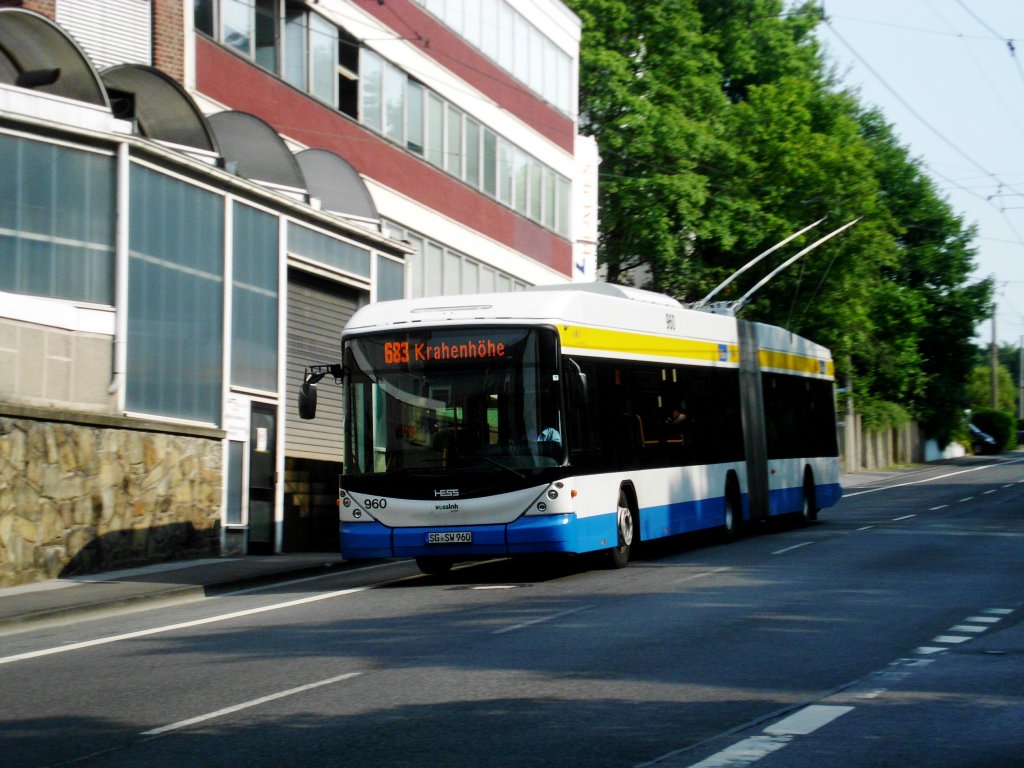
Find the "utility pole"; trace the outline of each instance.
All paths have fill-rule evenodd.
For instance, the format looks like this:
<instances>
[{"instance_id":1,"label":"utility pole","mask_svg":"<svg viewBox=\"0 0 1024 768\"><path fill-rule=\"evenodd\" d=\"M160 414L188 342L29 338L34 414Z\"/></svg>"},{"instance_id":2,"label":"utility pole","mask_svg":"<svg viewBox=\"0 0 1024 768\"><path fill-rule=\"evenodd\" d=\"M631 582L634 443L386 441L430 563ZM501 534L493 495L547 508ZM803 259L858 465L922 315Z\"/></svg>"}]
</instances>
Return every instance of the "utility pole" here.
<instances>
[{"instance_id":1,"label":"utility pole","mask_svg":"<svg viewBox=\"0 0 1024 768\"><path fill-rule=\"evenodd\" d=\"M1024 422L1024 334L1020 338L1018 368L1018 378L1019 400L1018 418Z\"/></svg>"},{"instance_id":2,"label":"utility pole","mask_svg":"<svg viewBox=\"0 0 1024 768\"><path fill-rule=\"evenodd\" d=\"M991 362L991 388L992 406L993 410L998 410L998 354L996 324L996 313L993 307L991 352L990 356Z\"/></svg>"}]
</instances>

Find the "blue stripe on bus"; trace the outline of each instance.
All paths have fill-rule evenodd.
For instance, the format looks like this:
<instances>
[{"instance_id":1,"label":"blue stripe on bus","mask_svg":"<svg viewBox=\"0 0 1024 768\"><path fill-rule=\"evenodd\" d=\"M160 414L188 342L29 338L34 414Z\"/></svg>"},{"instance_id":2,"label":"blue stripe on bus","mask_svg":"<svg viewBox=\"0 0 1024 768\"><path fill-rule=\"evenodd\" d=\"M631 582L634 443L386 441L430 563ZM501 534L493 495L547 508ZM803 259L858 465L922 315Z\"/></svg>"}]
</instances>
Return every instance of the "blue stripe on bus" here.
<instances>
[{"instance_id":1,"label":"blue stripe on bus","mask_svg":"<svg viewBox=\"0 0 1024 768\"><path fill-rule=\"evenodd\" d=\"M615 512L601 515L579 518L575 515L525 516L508 525L472 525L441 528L390 528L375 522L340 524L342 558L349 559L438 556L479 557L537 553L582 553L615 547L617 540ZM644 541L724 526L724 496L643 508L640 515L640 539ZM804 492L801 487L772 491L771 507L773 515L800 511ZM426 544L427 532L446 531L470 531L473 535L473 544ZM843 493L839 484L816 485L816 502L822 508L834 505ZM743 495L744 517L747 517L748 497Z\"/></svg>"},{"instance_id":2,"label":"blue stripe on bus","mask_svg":"<svg viewBox=\"0 0 1024 768\"><path fill-rule=\"evenodd\" d=\"M347 559L436 556L475 557L538 553L577 553L607 548L615 544L615 514L580 519L573 515L533 516L524 517L508 525L472 525L441 528L389 528L377 522L340 524L341 556ZM470 531L473 536L472 544L427 544L427 533L434 531L457 531Z\"/></svg>"},{"instance_id":3,"label":"blue stripe on bus","mask_svg":"<svg viewBox=\"0 0 1024 768\"><path fill-rule=\"evenodd\" d=\"M725 525L725 497L718 497L643 508L640 513L641 540L646 541L668 536L672 536Z\"/></svg>"},{"instance_id":4,"label":"blue stripe on bus","mask_svg":"<svg viewBox=\"0 0 1024 768\"><path fill-rule=\"evenodd\" d=\"M802 485L789 488L777 489L770 491L770 515L778 515L801 512L803 503L804 493ZM818 508L826 508L835 505L843 494L838 483L832 484L819 484L815 486L815 503Z\"/></svg>"}]
</instances>

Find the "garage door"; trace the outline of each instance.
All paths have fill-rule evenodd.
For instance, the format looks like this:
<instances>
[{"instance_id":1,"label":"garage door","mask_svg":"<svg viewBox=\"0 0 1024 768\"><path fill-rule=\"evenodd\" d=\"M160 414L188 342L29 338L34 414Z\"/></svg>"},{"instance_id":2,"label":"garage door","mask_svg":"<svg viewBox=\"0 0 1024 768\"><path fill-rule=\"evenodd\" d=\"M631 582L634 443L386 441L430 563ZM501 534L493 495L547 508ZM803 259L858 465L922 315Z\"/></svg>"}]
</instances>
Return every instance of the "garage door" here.
<instances>
[{"instance_id":1,"label":"garage door","mask_svg":"<svg viewBox=\"0 0 1024 768\"><path fill-rule=\"evenodd\" d=\"M316 419L307 421L298 418L297 395L306 365L335 363L340 362L340 335L343 327L359 305L361 292L349 287L290 269L288 281L287 360L287 410L285 440L285 456L341 462L341 388L328 376L318 384L318 406Z\"/></svg>"}]
</instances>

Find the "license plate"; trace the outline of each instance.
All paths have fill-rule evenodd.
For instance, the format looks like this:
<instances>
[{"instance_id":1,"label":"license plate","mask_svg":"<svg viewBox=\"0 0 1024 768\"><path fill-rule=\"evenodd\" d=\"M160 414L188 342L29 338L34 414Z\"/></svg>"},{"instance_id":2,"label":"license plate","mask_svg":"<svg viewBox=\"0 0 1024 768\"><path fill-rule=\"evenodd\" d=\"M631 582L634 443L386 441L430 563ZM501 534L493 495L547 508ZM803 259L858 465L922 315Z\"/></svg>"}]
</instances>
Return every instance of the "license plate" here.
<instances>
[{"instance_id":1,"label":"license plate","mask_svg":"<svg viewBox=\"0 0 1024 768\"><path fill-rule=\"evenodd\" d=\"M454 532L433 532L427 533L427 544L465 544L472 543L472 532L466 531L456 531Z\"/></svg>"}]
</instances>

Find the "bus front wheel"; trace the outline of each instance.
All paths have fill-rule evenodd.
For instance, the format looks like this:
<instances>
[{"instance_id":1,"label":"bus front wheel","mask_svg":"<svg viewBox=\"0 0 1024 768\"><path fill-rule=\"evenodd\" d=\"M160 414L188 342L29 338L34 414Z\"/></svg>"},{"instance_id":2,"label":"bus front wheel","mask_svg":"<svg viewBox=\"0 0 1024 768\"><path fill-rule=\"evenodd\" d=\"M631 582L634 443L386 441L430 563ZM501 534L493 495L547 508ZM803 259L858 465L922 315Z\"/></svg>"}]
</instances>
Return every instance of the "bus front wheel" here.
<instances>
[{"instance_id":1,"label":"bus front wheel","mask_svg":"<svg viewBox=\"0 0 1024 768\"><path fill-rule=\"evenodd\" d=\"M618 569L626 566L630 557L630 552L637 534L637 523L636 514L629 502L627 495L624 490L620 490L616 506L617 545L609 551L609 558L611 567Z\"/></svg>"},{"instance_id":2,"label":"bus front wheel","mask_svg":"<svg viewBox=\"0 0 1024 768\"><path fill-rule=\"evenodd\" d=\"M427 575L444 575L450 572L454 564L453 560L447 558L435 557L417 557L416 563L421 572Z\"/></svg>"}]
</instances>

